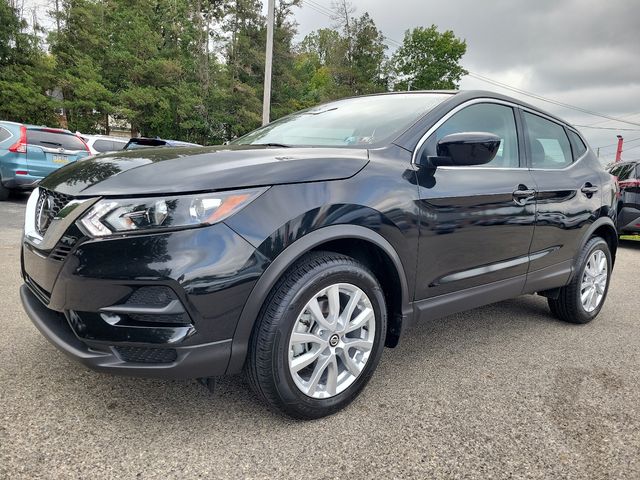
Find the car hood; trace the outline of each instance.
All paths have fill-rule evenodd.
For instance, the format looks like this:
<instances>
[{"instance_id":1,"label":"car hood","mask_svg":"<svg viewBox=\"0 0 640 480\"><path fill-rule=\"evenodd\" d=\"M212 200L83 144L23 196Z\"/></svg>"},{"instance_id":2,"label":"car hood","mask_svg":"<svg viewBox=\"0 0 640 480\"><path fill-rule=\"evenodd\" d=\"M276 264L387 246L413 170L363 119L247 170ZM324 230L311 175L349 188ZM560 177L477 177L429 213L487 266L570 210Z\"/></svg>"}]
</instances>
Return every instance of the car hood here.
<instances>
[{"instance_id":1,"label":"car hood","mask_svg":"<svg viewBox=\"0 0 640 480\"><path fill-rule=\"evenodd\" d=\"M45 188L73 196L116 196L181 193L220 190L247 187L341 179L353 176L368 163L368 151L363 149L335 148L278 148L258 146L221 146L217 147L155 148L116 152L97 156L68 165L56 171L44 179L40 185Z\"/></svg>"}]
</instances>

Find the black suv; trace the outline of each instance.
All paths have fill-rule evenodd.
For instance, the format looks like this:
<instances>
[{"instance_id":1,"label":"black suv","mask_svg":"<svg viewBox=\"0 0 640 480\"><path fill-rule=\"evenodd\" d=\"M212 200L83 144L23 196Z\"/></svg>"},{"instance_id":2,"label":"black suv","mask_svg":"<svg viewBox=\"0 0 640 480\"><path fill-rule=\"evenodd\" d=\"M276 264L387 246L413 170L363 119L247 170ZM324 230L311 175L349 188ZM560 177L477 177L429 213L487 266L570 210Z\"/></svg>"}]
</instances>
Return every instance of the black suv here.
<instances>
[{"instance_id":1,"label":"black suv","mask_svg":"<svg viewBox=\"0 0 640 480\"><path fill-rule=\"evenodd\" d=\"M620 197L617 209L618 213L617 220L617 227L619 235L640 234L640 161L636 160L617 163L610 167L609 172L617 178L620 191Z\"/></svg>"},{"instance_id":2,"label":"black suv","mask_svg":"<svg viewBox=\"0 0 640 480\"><path fill-rule=\"evenodd\" d=\"M268 403L297 418L315 418L335 412L355 398L373 374L385 345L393 348L412 321L427 320L524 294L536 293L547 297L552 314L567 322L584 323L593 319L604 305L617 246L615 180L602 167L578 132L563 121L511 98L486 92L416 92L365 96L336 101L282 118L225 146L142 150L112 153L64 167L44 180L28 200L22 255L22 303L34 323L53 344L87 366L105 372L148 376L208 378L245 371L255 391Z\"/></svg>"}]
</instances>

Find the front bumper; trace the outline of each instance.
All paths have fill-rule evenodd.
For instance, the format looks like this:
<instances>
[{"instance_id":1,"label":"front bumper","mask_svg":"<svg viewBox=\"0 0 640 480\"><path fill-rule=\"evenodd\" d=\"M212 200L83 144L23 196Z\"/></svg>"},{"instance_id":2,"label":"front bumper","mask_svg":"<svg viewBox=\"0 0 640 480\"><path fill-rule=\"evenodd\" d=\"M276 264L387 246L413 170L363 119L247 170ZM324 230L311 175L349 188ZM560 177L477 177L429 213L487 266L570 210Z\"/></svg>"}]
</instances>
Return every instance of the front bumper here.
<instances>
[{"instance_id":1,"label":"front bumper","mask_svg":"<svg viewBox=\"0 0 640 480\"><path fill-rule=\"evenodd\" d=\"M231 352L231 340L226 340L204 344L169 349L175 357L171 362L132 362L124 360L116 345L108 345L99 342L93 343L83 342L75 335L64 314L46 308L27 286L23 285L20 289L21 300L25 311L39 331L57 348L72 358L92 369L111 373L151 377L176 378L195 378L224 375ZM140 352L146 351L148 357L155 354L159 358L157 347L142 347L129 344L129 348L136 348Z\"/></svg>"},{"instance_id":2,"label":"front bumper","mask_svg":"<svg viewBox=\"0 0 640 480\"><path fill-rule=\"evenodd\" d=\"M231 353L232 340L240 314L256 282L269 262L250 244L223 223L207 227L151 234L92 239L83 236L74 223L61 220L58 226L51 225L41 242L35 243L25 236L22 247L22 273L25 284L21 288L21 299L29 317L46 338L65 353L91 368L113 373L174 378L193 378L223 375L226 371ZM57 227L59 234L50 239Z\"/></svg>"},{"instance_id":3,"label":"front bumper","mask_svg":"<svg viewBox=\"0 0 640 480\"><path fill-rule=\"evenodd\" d=\"M23 175L19 175L15 174L14 176L3 180L2 182L5 187L10 189L23 190L27 190L35 188L38 184L44 177L29 175L31 174Z\"/></svg>"}]
</instances>

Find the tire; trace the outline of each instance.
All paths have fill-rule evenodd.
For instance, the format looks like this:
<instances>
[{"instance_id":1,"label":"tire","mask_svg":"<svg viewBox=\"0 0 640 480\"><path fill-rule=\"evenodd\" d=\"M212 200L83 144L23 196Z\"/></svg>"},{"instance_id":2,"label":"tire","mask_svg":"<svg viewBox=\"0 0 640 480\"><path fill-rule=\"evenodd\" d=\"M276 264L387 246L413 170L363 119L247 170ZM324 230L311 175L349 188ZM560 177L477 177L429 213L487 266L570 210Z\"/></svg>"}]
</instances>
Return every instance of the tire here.
<instances>
[{"instance_id":1,"label":"tire","mask_svg":"<svg viewBox=\"0 0 640 480\"><path fill-rule=\"evenodd\" d=\"M248 359L245 368L250 386L264 402L285 414L298 419L313 419L330 415L350 404L366 385L378 364L384 347L387 323L386 307L383 292L375 276L363 265L350 257L330 252L315 252L306 255L294 264L280 279L263 305L250 342ZM351 332L346 331L357 326L356 319L367 319L365 324ZM327 326L332 318L337 318L334 327ZM312 338L313 342L303 343L300 339ZM355 305L350 314L345 313L350 305ZM340 312L340 316L331 317L333 311ZM359 347L347 346L354 341ZM321 308L312 311L313 304ZM307 364L306 359L317 358ZM296 370L301 364L307 366ZM351 361L346 361L345 352Z\"/></svg>"},{"instance_id":2,"label":"tire","mask_svg":"<svg viewBox=\"0 0 640 480\"><path fill-rule=\"evenodd\" d=\"M553 315L566 322L578 324L584 324L593 320L599 313L606 299L611 275L612 258L607 242L600 237L592 237L583 248L576 263L577 267L576 273L571 280L569 284L561 288L557 299L548 298L548 304ZM601 273L594 276L592 273L599 271L599 266L604 260L606 271L606 279ZM585 293L587 305L583 304L582 297ZM593 290L595 297L589 295ZM601 261L596 261L598 256Z\"/></svg>"},{"instance_id":3,"label":"tire","mask_svg":"<svg viewBox=\"0 0 640 480\"><path fill-rule=\"evenodd\" d=\"M8 199L11 191L3 185L2 184L0 180L0 201L4 201Z\"/></svg>"}]
</instances>

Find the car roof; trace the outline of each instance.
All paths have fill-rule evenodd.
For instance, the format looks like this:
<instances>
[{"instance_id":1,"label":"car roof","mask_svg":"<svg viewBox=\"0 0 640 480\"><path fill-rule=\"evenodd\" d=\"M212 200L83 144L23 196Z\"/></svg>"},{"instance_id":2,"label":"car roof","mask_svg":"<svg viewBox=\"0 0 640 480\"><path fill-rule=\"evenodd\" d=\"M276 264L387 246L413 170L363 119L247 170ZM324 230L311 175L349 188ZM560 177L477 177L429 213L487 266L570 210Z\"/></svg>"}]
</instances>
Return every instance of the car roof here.
<instances>
[{"instance_id":1,"label":"car roof","mask_svg":"<svg viewBox=\"0 0 640 480\"><path fill-rule=\"evenodd\" d=\"M120 137L111 135L95 134L84 134L79 132L75 132L84 138L95 139L102 139L118 141L123 142L125 143L129 141L129 138L125 137Z\"/></svg>"},{"instance_id":2,"label":"car roof","mask_svg":"<svg viewBox=\"0 0 640 480\"><path fill-rule=\"evenodd\" d=\"M361 96L373 96L411 94L447 94L461 102L478 98L484 98L500 100L516 104L528 109L546 116L558 122L575 129L570 123L540 108L523 101L510 96L486 90L413 90L411 91L400 91L375 93ZM357 97L346 97L349 98L359 98Z\"/></svg>"}]
</instances>

